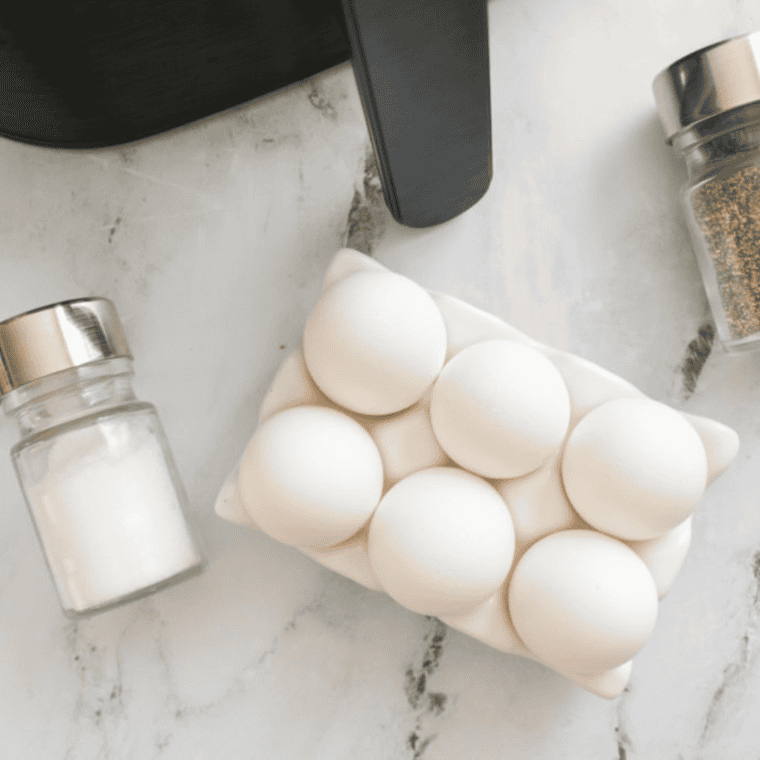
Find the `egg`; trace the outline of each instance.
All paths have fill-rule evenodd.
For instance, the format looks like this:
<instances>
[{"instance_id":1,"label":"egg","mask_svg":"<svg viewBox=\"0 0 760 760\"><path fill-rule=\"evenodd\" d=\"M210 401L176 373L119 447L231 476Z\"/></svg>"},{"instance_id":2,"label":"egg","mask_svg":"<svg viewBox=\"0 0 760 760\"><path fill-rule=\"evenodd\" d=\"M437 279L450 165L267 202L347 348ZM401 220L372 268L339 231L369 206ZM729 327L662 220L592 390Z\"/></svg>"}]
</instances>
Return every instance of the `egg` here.
<instances>
[{"instance_id":1,"label":"egg","mask_svg":"<svg viewBox=\"0 0 760 760\"><path fill-rule=\"evenodd\" d=\"M365 271L348 275L331 286L323 293L307 319L303 341L304 356L308 370L320 390L338 405L354 412L370 415L386 415L405 409L420 399L436 378L443 365L447 348L446 330L442 315L431 297L423 288L407 278L391 272Z\"/></svg>"},{"instance_id":2,"label":"egg","mask_svg":"<svg viewBox=\"0 0 760 760\"><path fill-rule=\"evenodd\" d=\"M602 404L584 416L570 435L563 454L562 475L567 495L574 508L587 523L601 531L626 540L647 540L673 529L689 516L705 491L707 476L707 462L705 449L698 433L676 410L648 398L622 398Z\"/></svg>"},{"instance_id":3,"label":"egg","mask_svg":"<svg viewBox=\"0 0 760 760\"><path fill-rule=\"evenodd\" d=\"M430 404L430 413L434 433L445 452L459 465L486 478L516 478L537 469L561 444L567 432L570 416L570 401L562 376L551 362L534 348L514 341L497 339L480 342L463 349L448 362L433 386Z\"/></svg>"},{"instance_id":4,"label":"egg","mask_svg":"<svg viewBox=\"0 0 760 760\"><path fill-rule=\"evenodd\" d=\"M613 668L630 660L644 645L653 631L658 614L658 600L655 582L643 561L632 549L614 538L590 530L569 530L549 535L530 547L517 563L509 584L508 605L513 625L524 644L546 664L564 672L589 674Z\"/></svg>"},{"instance_id":5,"label":"egg","mask_svg":"<svg viewBox=\"0 0 760 760\"><path fill-rule=\"evenodd\" d=\"M394 600L411 610L428 615L443 615L463 612L482 602L494 593L505 580L513 561L515 541L513 524L508 509L494 488L479 477L455 468L443 467L424 470L413 474L394 485L381 500L369 526L368 549L371 565L382 587Z\"/></svg>"},{"instance_id":6,"label":"egg","mask_svg":"<svg viewBox=\"0 0 760 760\"><path fill-rule=\"evenodd\" d=\"M238 483L241 500L254 522L266 533L282 543L303 548L320 549L334 545L352 536L367 522L381 498L384 478L380 454L369 433L357 422L339 411L324 407L300 406L276 413L260 426L244 451L239 468Z\"/></svg>"}]
</instances>

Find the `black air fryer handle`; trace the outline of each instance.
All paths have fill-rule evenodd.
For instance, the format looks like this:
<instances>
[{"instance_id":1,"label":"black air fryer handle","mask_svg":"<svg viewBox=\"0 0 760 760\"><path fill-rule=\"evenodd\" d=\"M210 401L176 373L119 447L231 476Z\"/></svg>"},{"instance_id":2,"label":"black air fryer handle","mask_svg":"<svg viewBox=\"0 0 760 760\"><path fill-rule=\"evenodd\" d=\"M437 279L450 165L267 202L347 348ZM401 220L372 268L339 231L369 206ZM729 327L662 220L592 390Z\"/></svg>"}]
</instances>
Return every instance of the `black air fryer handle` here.
<instances>
[{"instance_id":1,"label":"black air fryer handle","mask_svg":"<svg viewBox=\"0 0 760 760\"><path fill-rule=\"evenodd\" d=\"M445 222L469 208L485 194L492 176L490 97L487 11L486 0L342 0L355 74L379 166L386 203L397 221L410 227L425 227Z\"/></svg>"}]
</instances>

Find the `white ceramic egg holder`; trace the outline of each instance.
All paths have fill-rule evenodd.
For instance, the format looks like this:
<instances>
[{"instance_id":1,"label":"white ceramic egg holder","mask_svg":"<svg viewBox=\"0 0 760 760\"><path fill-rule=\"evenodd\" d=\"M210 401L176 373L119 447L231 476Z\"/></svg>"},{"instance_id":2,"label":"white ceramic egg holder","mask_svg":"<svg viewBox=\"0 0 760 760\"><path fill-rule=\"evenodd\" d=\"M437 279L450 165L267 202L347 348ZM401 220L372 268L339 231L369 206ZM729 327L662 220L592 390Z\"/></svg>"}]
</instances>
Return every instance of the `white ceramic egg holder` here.
<instances>
[{"instance_id":1,"label":"white ceramic egg holder","mask_svg":"<svg viewBox=\"0 0 760 760\"><path fill-rule=\"evenodd\" d=\"M443 315L447 333L447 361L467 346L487 340L500 339L514 340L537 350L552 361L564 379L570 398L571 415L568 433L591 410L610 400L629 397L645 398L633 385L595 364L538 343L496 317L446 294L430 293ZM533 473L506 481L489 481L508 499L515 529L516 545L513 569L528 547L549 534L576 528L591 529L572 508L561 482L561 451ZM429 418L429 393L409 409L387 417L373 418L340 410L362 424L371 434L381 454L385 477L384 493L403 477L430 467L455 466L437 443ZM465 614L439 616L446 624L496 649L546 664L521 642L509 618L506 603L509 575L501 588L487 600ZM307 370L301 348L285 358L260 408L259 425L281 411L302 405L335 407L316 386ZM651 540L625 542L639 555L651 572L660 599L667 593L686 557L691 539L691 516L676 528ZM383 591L369 561L367 549L367 525L352 538L326 550L299 549L324 566L372 590ZM728 467L738 451L738 438L733 430L713 420L683 413L683 417L696 429L707 453L708 485ZM590 674L572 673L553 667L555 671L594 694L610 699L621 693L630 677L632 665L631 660L611 669ZM362 271L389 271L378 262L352 249L342 249L334 257L324 277L323 291L349 274ZM257 528L240 499L237 467L224 484L214 507L218 516L240 525Z\"/></svg>"}]
</instances>

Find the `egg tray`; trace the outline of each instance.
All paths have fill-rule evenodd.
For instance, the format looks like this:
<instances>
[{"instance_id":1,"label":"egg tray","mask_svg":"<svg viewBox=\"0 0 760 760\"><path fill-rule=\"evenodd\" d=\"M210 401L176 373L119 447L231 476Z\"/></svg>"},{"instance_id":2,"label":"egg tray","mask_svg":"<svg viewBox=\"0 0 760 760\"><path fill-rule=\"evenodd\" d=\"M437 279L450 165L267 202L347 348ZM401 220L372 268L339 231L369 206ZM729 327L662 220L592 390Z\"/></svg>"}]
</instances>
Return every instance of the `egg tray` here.
<instances>
[{"instance_id":1,"label":"egg tray","mask_svg":"<svg viewBox=\"0 0 760 760\"><path fill-rule=\"evenodd\" d=\"M380 452L385 476L383 495L399 480L421 470L439 466L456 467L436 441L429 416L429 392L410 408L383 418L350 413L329 400L311 379L300 347L285 358L261 404L258 425L280 412L298 406L322 406L338 409L360 423L372 436ZM571 416L567 436L585 415L603 403L621 398L646 398L643 393L628 382L597 365L569 353L557 351L534 340L498 318L449 295L430 292L444 319L447 336L446 362L463 349L481 341L504 339L526 344L546 356L560 372L569 392ZM504 481L488 480L504 496L508 494L516 541L512 570L529 547L549 534L575 529L594 530L573 510L562 483L560 450L532 473ZM439 616L446 624L502 652L521 656L545 665L592 693L611 700L622 692L632 673L632 660L602 672L586 673L567 672L545 662L522 643L511 621L506 601L511 572L499 590L485 601L463 614ZM671 587L687 555L691 539L691 516L669 532L648 540L624 541L645 563L654 579L658 598L662 599ZM369 523L351 538L326 550L298 549L324 566L372 590L384 591L371 566L367 549ZM736 433L723 424L707 418L681 413L698 433L707 454L707 480L708 486L728 467L739 449ZM221 488L215 506L217 516L242 526L258 529L240 498L237 466ZM389 271L375 260L351 249L341 249L334 257L324 277L323 291L351 273L366 271Z\"/></svg>"}]
</instances>

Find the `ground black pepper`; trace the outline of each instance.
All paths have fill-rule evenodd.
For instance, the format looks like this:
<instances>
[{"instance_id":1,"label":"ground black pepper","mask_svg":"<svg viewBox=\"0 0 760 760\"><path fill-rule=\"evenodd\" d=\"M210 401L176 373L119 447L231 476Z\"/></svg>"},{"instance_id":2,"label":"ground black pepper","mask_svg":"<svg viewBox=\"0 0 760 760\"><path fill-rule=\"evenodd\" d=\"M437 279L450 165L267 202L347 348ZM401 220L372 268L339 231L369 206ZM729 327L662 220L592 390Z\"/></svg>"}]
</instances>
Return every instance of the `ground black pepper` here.
<instances>
[{"instance_id":1,"label":"ground black pepper","mask_svg":"<svg viewBox=\"0 0 760 760\"><path fill-rule=\"evenodd\" d=\"M729 173L720 173L693 189L688 197L695 223L701 235L707 253L714 264L716 279L731 340L740 340L760 331L760 166L750 164Z\"/></svg>"}]
</instances>

